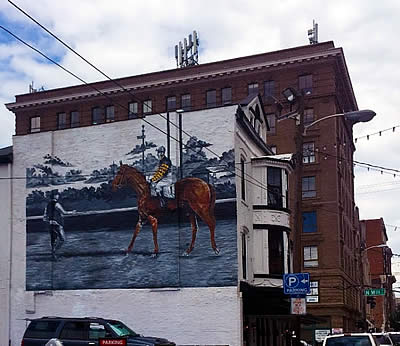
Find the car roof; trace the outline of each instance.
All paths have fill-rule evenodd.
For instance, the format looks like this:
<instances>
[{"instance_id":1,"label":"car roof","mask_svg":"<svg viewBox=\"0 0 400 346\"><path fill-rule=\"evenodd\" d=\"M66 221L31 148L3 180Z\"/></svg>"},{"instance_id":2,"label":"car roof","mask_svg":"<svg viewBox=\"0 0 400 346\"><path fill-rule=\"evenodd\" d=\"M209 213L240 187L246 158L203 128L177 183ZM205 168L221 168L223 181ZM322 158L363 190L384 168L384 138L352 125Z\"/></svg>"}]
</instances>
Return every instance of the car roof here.
<instances>
[{"instance_id":1,"label":"car roof","mask_svg":"<svg viewBox=\"0 0 400 346\"><path fill-rule=\"evenodd\" d=\"M111 321L111 319L107 319L99 317L69 317L51 316L43 316L43 317L32 319L28 319L31 321L53 320L86 320L84 321L90 320L107 321Z\"/></svg>"}]
</instances>

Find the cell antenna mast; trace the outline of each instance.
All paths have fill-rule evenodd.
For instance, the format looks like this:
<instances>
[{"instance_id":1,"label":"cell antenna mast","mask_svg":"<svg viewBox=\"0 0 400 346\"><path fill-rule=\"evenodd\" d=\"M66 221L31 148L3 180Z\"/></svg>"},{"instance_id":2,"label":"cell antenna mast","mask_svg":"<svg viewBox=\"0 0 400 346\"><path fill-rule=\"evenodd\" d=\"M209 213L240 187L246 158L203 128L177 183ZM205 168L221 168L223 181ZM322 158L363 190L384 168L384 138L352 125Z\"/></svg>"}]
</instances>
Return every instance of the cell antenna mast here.
<instances>
[{"instance_id":1,"label":"cell antenna mast","mask_svg":"<svg viewBox=\"0 0 400 346\"><path fill-rule=\"evenodd\" d=\"M312 44L317 44L318 42L318 25L313 19L313 28L308 30L308 35L309 43Z\"/></svg>"},{"instance_id":2,"label":"cell antenna mast","mask_svg":"<svg viewBox=\"0 0 400 346\"><path fill-rule=\"evenodd\" d=\"M198 53L199 39L196 31L193 31L193 34L189 34L188 39L184 37L183 43L180 41L178 45L175 45L175 57L178 69L189 66L198 65Z\"/></svg>"}]
</instances>

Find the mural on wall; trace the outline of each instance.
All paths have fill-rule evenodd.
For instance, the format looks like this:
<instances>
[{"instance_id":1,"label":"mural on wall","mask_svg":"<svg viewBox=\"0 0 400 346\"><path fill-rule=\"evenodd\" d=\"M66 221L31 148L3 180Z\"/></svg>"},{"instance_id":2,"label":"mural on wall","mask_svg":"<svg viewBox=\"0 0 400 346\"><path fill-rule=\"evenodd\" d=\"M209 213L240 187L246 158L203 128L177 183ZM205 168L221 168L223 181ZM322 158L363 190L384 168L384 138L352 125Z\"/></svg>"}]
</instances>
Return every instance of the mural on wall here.
<instances>
[{"instance_id":1,"label":"mural on wall","mask_svg":"<svg viewBox=\"0 0 400 346\"><path fill-rule=\"evenodd\" d=\"M27 164L26 174L27 248L26 285L28 290L62 289L119 288L186 287L231 286L237 284L236 192L235 187L233 137L235 108L225 107L221 109L184 113L178 122L178 115L169 123L157 115L147 117L149 124L139 119L94 127L67 130L54 133L55 149L52 154L47 146ZM68 146L73 135L75 149ZM75 133L84 130L86 135L80 136Z\"/></svg>"}]
</instances>

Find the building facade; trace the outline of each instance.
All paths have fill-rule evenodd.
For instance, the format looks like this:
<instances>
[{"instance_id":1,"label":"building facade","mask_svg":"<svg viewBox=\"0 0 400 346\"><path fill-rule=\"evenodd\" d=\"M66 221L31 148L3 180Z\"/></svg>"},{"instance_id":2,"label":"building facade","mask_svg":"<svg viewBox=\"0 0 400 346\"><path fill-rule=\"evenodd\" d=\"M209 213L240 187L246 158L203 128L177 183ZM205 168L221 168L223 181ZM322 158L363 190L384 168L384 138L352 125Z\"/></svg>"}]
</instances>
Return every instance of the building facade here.
<instances>
[{"instance_id":1,"label":"building facade","mask_svg":"<svg viewBox=\"0 0 400 346\"><path fill-rule=\"evenodd\" d=\"M170 295L173 306L182 306L182 301L195 300L202 289L201 300L210 310L202 330L204 343L213 335L214 342L235 345L241 342L256 344L261 336L270 343L281 334L281 328L292 327L289 316L277 328L276 315L288 315L289 299L282 295L282 273L298 271L311 273L312 290L307 299L307 311L320 319L303 326L304 339L315 341L316 329L340 328L344 331L352 331L361 317L360 260L360 237L354 203L352 126L341 117L333 118L309 128L302 140L302 176L292 175L286 185L284 173L291 170L288 157L280 155L292 152L297 158L299 130L293 117L278 122L277 102L283 106L281 114L290 113L290 104L283 99L280 92L290 86L303 95L304 109L301 113L305 125L329 115L358 110L342 48L334 48L333 41L317 44L179 69L158 72L108 81L16 96L16 101L6 106L16 115L16 135L14 139L15 175L26 175L29 186L17 181L14 196L19 196L17 218L23 217L27 203L27 224L18 224L19 242L35 247L35 239L25 239L25 227L40 228L41 213L50 192L66 182L80 187L88 179L90 184L102 185L104 176L113 176L118 169L118 160L156 169L155 146L163 145L173 158L172 165L175 175L185 177L182 161L188 160L190 174L220 185L219 197L230 210L226 214L216 205L222 216L238 212L230 221L237 232L228 247L233 255L230 261L221 263L221 274L201 277L199 281L184 275L190 284L183 284L179 292L153 289L166 284L143 272L153 287L138 287L138 283L130 282L130 288L147 290L144 294L151 307L158 304L163 295ZM49 306L72 296L65 289L94 289L100 301L113 300L116 291L97 286L96 280L66 280L54 293L54 280L44 279L38 288L31 279L41 268L30 271L29 260L36 258L28 253L26 257L21 255L20 261L27 264L27 275L18 274L18 286L13 301L19 302L12 315L14 320L21 317L22 311L32 311L36 314L54 314ZM79 194L71 188L63 199L72 201L75 196L82 196L98 204L97 208L109 207L108 191L89 189ZM68 314L100 311L87 302L88 291L83 290ZM92 227L90 203L76 206L71 201L70 210L76 209L82 225L88 229ZM194 304L185 310L186 332L170 337L187 343L189 325L195 325L195 310L200 304ZM133 310L138 311L145 296L132 300L132 291L126 291L125 283L114 283L118 292L131 301ZM155 332L168 336L169 320L159 324ZM148 316L140 321L137 330L145 330L150 325ZM47 179L45 166L59 167L50 173L54 180ZM127 203L135 198L128 193L120 194ZM232 164L243 173L231 177ZM108 217L106 226L115 227L115 218ZM272 166L281 170L269 173L262 167ZM153 123L164 132L161 136L147 122ZM179 258L174 268L181 268L186 259ZM224 174L221 170L221 162L230 161ZM22 301L30 301L31 309L22 308ZM243 317L225 318L227 311ZM211 157L206 149L213 151L218 147L217 156ZM73 225L74 215L64 219ZM250 297L262 297L262 305ZM166 116L176 125L169 128ZM206 169L195 162L208 162ZM31 194L41 184L42 192ZM272 152L279 155L274 160L269 157ZM255 191L276 191L271 195ZM129 321L127 310L122 316ZM265 208L265 201L274 207ZM163 305L163 314L170 311ZM72 281L80 287L70 287Z\"/></svg>"},{"instance_id":2,"label":"building facade","mask_svg":"<svg viewBox=\"0 0 400 346\"><path fill-rule=\"evenodd\" d=\"M390 319L395 311L395 303L393 289L392 285L397 281L392 274L391 262L392 256L392 251L386 244L388 239L384 222L382 218L361 221L362 226L365 231L367 239L366 246L363 250L363 254L367 257L370 264L369 277L370 275L371 288L382 288L386 291L384 295L375 296L371 301L369 318L373 325L372 327L378 331L390 331Z\"/></svg>"}]
</instances>

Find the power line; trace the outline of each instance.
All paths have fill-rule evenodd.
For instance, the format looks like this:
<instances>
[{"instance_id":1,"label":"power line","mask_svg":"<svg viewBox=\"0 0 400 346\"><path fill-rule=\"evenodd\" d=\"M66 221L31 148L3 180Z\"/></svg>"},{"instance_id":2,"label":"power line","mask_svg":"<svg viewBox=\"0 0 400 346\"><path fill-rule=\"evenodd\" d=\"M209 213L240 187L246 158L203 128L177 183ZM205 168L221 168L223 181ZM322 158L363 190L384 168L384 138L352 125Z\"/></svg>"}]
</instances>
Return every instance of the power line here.
<instances>
[{"instance_id":1,"label":"power line","mask_svg":"<svg viewBox=\"0 0 400 346\"><path fill-rule=\"evenodd\" d=\"M49 34L68 49L101 74L116 85L123 91L126 92L133 97L136 101L143 102L137 96L133 94L127 89L122 85L115 80L110 77L92 63L85 58L56 35L49 30L25 11L19 7L10 0L7 1L10 3L21 12ZM250 175L244 172L241 173L248 176L252 179L256 181L257 183L262 185L262 183ZM218 158L220 158L220 156L212 150L206 147L205 149L207 150ZM169 123L171 123L165 116L158 112L154 113L160 116ZM186 136L193 137L189 133L182 129L180 129ZM179 128L176 124L172 123L173 127L174 126L179 129ZM179 139L174 138L170 136L179 143L180 143ZM152 105L149 107L152 111L153 109ZM230 173L236 174L234 171ZM89 85L88 82L84 84ZM165 134L167 133L160 130ZM224 160L226 162L229 164L228 162ZM98 91L98 89L95 90Z\"/></svg>"},{"instance_id":2,"label":"power line","mask_svg":"<svg viewBox=\"0 0 400 346\"><path fill-rule=\"evenodd\" d=\"M33 50L59 67L88 86L92 88L111 101L121 107L128 110L130 112L126 106L119 103L114 100L109 96L91 84L85 81L43 53L14 34L10 31L4 27L0 25L0 28L7 32L16 39ZM250 177L253 181L248 180L250 179L245 179L247 182L267 191L277 194L275 191L271 191L269 188L249 174L243 171L244 176ZM206 147L204 148L210 152L222 161L224 161L228 164L227 171L240 178L242 177L235 172L230 170L229 169L229 162L222 158L216 153L208 148ZM166 135L168 135L166 132L148 121L144 117L140 118L140 119L157 130L161 132ZM186 149L193 150L193 149L182 143L182 146ZM180 140L170 135L170 138L180 143ZM168 121L161 113L154 113L159 115ZM181 131L190 137L192 136L185 131ZM19 177L16 179L25 179L27 178ZM1 179L10 179L8 178L0 178ZM177 125L171 123L175 126ZM280 194L281 196L284 194Z\"/></svg>"}]
</instances>

